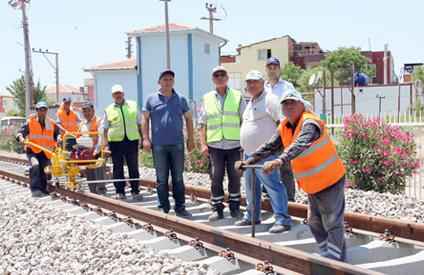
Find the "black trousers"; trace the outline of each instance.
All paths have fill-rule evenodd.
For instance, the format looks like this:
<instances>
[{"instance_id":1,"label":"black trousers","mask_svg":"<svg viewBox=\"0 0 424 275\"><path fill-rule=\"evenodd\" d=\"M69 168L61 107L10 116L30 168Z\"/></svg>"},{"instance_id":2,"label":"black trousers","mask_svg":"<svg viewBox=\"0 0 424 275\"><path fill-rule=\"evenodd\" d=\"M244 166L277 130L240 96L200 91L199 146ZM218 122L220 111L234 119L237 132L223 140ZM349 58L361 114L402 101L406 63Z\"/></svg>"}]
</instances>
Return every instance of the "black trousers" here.
<instances>
[{"instance_id":1,"label":"black trousers","mask_svg":"<svg viewBox=\"0 0 424 275\"><path fill-rule=\"evenodd\" d=\"M130 178L139 178L138 153L139 140L130 141L125 137L123 141L119 142L109 142L109 143L113 165L113 179L125 179L124 172L124 163L127 163ZM122 181L120 182L114 182L116 193L120 193L125 194L125 188L126 182ZM139 193L139 180L135 180L130 182L131 186L131 191L134 195Z\"/></svg>"},{"instance_id":2,"label":"black trousers","mask_svg":"<svg viewBox=\"0 0 424 275\"><path fill-rule=\"evenodd\" d=\"M241 176L234 166L236 161L240 160L240 147L233 149L226 150L209 147L209 152L211 167L211 171L210 175L212 184L211 185L211 190L212 194L211 201L213 211L223 211L224 207L223 200L224 202L224 194L223 181L225 172L227 172L229 182L228 183L229 198L228 199L230 210L234 210L239 209L240 203L240 180Z\"/></svg>"}]
</instances>

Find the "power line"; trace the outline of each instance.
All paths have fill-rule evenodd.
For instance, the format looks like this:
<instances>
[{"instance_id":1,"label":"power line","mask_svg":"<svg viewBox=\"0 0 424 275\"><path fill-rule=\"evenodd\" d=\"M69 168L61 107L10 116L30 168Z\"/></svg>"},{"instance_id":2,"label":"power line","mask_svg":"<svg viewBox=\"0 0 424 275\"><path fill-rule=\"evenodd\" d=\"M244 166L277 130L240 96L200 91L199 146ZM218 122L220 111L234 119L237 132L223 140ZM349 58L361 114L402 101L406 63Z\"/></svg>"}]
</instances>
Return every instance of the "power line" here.
<instances>
[{"instance_id":1,"label":"power line","mask_svg":"<svg viewBox=\"0 0 424 275\"><path fill-rule=\"evenodd\" d=\"M47 49L44 51L40 49L39 50L35 50L33 47L32 50L35 53L41 53L45 58L50 65L55 71L56 87L56 102L59 103L59 62L58 57L59 53L57 52L51 52ZM47 54L51 54L55 55L55 64L52 63L46 55Z\"/></svg>"}]
</instances>

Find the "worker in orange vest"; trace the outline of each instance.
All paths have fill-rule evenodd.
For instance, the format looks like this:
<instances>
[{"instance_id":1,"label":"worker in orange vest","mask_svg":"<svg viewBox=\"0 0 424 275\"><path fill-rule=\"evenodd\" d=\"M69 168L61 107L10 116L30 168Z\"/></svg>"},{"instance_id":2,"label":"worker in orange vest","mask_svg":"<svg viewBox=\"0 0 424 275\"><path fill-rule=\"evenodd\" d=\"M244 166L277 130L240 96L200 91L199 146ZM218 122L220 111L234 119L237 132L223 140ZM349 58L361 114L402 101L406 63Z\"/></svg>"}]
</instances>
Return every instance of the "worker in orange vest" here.
<instances>
[{"instance_id":1,"label":"worker in orange vest","mask_svg":"<svg viewBox=\"0 0 424 275\"><path fill-rule=\"evenodd\" d=\"M345 169L342 162L338 156L333 142L326 128L325 122L320 119L310 111L311 107L310 103L303 99L300 93L292 88L283 94L280 100L283 114L286 118L282 121L274 135L254 152L250 154L246 161L236 163L236 168L241 169L247 164L254 164L267 156L272 152L280 148L284 149L282 154L274 160L265 162L262 168L265 173L269 173L274 169L281 167L284 163L290 161L299 187L308 194L308 224L317 243L322 256L341 261L346 260L346 245L344 235L344 219L345 199L344 195L345 181Z\"/></svg>"},{"instance_id":2,"label":"worker in orange vest","mask_svg":"<svg viewBox=\"0 0 424 275\"><path fill-rule=\"evenodd\" d=\"M77 132L78 127L80 122L81 122L81 119L71 108L72 99L69 97L65 97L59 109L56 113L56 123L62 126L66 131L71 132ZM63 132L62 135L63 137Z\"/></svg>"},{"instance_id":3,"label":"worker in orange vest","mask_svg":"<svg viewBox=\"0 0 424 275\"><path fill-rule=\"evenodd\" d=\"M101 151L101 146L103 137L102 134L103 134L102 119L95 115L94 105L86 101L82 106L83 119L79 125L77 131L82 133L91 132L97 132L100 134L94 135L89 135L93 141L93 149L95 159L99 158ZM104 163L101 167L93 169L87 169L87 181L98 180L104 180L106 177L106 167ZM91 192L99 194L106 194L107 190L104 183L89 183L88 185Z\"/></svg>"},{"instance_id":4,"label":"worker in orange vest","mask_svg":"<svg viewBox=\"0 0 424 275\"><path fill-rule=\"evenodd\" d=\"M50 119L47 115L48 106L46 102L40 101L35 105L36 114L29 117L19 130L16 137L18 141L22 144L27 140L52 151L56 145L56 141L61 142L60 131L54 120ZM30 164L30 187L33 197L40 197L48 193L46 189L48 179L44 169L47 166L51 165L50 158L51 158L51 154L33 146L28 145L26 151L27 157Z\"/></svg>"}]
</instances>

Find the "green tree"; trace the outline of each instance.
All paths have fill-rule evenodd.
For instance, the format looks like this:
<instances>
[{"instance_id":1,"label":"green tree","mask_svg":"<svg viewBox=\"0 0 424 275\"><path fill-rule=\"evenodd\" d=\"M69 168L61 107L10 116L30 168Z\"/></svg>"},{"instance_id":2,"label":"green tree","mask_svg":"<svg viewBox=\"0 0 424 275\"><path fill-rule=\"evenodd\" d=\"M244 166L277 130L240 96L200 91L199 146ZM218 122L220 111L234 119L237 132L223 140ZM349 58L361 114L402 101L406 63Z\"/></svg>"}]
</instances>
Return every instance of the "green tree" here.
<instances>
[{"instance_id":1,"label":"green tree","mask_svg":"<svg viewBox=\"0 0 424 275\"><path fill-rule=\"evenodd\" d=\"M291 82L296 88L299 87L299 80L302 75L304 71L303 69L291 62L290 62L286 64L281 68L281 77L285 80Z\"/></svg>"},{"instance_id":2,"label":"green tree","mask_svg":"<svg viewBox=\"0 0 424 275\"><path fill-rule=\"evenodd\" d=\"M414 83L418 80L421 82L421 87L424 87L424 66L420 66L418 67L414 67L413 75L412 75Z\"/></svg>"},{"instance_id":3,"label":"green tree","mask_svg":"<svg viewBox=\"0 0 424 275\"><path fill-rule=\"evenodd\" d=\"M343 84L349 84L352 73L352 64L354 65L355 71L359 71L364 73L367 75L372 75L372 70L369 65L371 61L366 57L361 54L361 49L356 47L341 47L336 50L329 52L325 54L325 59L320 62L321 66L327 69L331 72L334 72L334 78L339 81Z\"/></svg>"},{"instance_id":4,"label":"green tree","mask_svg":"<svg viewBox=\"0 0 424 275\"><path fill-rule=\"evenodd\" d=\"M21 77L13 81L11 85L6 87L6 90L10 92L10 94L14 96L19 109L18 114L20 116L25 116L25 101L26 103L25 97L26 89L25 80L24 76L21 76ZM47 101L46 88L45 86L42 87L39 80L34 88L34 100L35 102L42 101Z\"/></svg>"}]
</instances>

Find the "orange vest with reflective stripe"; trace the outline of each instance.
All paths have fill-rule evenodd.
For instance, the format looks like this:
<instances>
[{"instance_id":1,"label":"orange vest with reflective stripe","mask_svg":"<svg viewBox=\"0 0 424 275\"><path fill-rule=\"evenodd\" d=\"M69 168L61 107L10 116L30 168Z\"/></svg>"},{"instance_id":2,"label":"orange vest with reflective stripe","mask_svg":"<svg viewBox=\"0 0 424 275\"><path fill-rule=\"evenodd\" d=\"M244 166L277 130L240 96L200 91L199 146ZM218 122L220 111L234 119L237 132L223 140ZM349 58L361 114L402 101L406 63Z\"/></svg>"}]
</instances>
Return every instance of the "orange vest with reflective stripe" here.
<instances>
[{"instance_id":1,"label":"orange vest with reflective stripe","mask_svg":"<svg viewBox=\"0 0 424 275\"><path fill-rule=\"evenodd\" d=\"M37 117L32 117L27 120L29 128L29 132L27 136L26 135L27 140L32 142L38 145L45 147L46 149L53 150L56 143L54 139L54 134L55 122L50 118L47 122L43 130L40 124L37 120ZM42 150L28 145L26 146L31 149L35 154L41 153ZM45 155L49 158L51 158L51 154L44 151Z\"/></svg>"},{"instance_id":2,"label":"orange vest with reflective stripe","mask_svg":"<svg viewBox=\"0 0 424 275\"><path fill-rule=\"evenodd\" d=\"M60 123L63 128L70 132L77 132L78 126L78 121L77 116L75 112L71 110L70 111L69 115L67 115L65 110L64 109L60 109L57 111L57 115L58 115L60 119Z\"/></svg>"},{"instance_id":3,"label":"orange vest with reflective stripe","mask_svg":"<svg viewBox=\"0 0 424 275\"><path fill-rule=\"evenodd\" d=\"M89 132L98 132L98 128L101 121L100 117L94 116L91 121L89 127ZM98 137L98 135L93 135L95 134L89 136L93 139L93 146L97 145ZM78 132L81 132L81 130L84 124L84 122L79 123ZM99 134L101 134L100 132Z\"/></svg>"},{"instance_id":4,"label":"orange vest with reflective stripe","mask_svg":"<svg viewBox=\"0 0 424 275\"><path fill-rule=\"evenodd\" d=\"M321 120L316 116L309 112L304 112L300 118L293 134L292 128L287 127L288 120L286 119L282 122L278 128L284 147L287 148L298 136L303 123L307 119L313 119L320 125L323 133L322 133L321 137L313 142L310 147L305 150L290 162L300 188L310 195L321 191L334 184L342 178L346 172L342 162L337 154L335 146L329 135L325 126L325 122Z\"/></svg>"}]
</instances>

